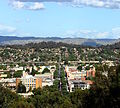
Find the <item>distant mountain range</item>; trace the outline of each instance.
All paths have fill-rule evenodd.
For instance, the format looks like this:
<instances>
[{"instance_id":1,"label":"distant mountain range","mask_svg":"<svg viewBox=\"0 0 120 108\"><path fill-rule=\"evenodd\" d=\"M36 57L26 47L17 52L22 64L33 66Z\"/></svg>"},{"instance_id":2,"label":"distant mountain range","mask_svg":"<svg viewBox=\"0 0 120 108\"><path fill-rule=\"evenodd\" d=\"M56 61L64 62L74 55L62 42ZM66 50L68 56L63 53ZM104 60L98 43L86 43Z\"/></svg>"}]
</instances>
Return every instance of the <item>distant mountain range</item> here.
<instances>
[{"instance_id":1,"label":"distant mountain range","mask_svg":"<svg viewBox=\"0 0 120 108\"><path fill-rule=\"evenodd\" d=\"M16 45L14 44L22 45L30 43L35 43L44 42L42 41L46 42L51 41L56 42L60 42L70 44L82 45L89 46L97 46L106 45L110 45L115 43L120 42L120 39L94 39L78 38L68 38L52 37L45 37L47 38L41 37L25 37L9 36L0 36L0 44L3 45Z\"/></svg>"}]
</instances>

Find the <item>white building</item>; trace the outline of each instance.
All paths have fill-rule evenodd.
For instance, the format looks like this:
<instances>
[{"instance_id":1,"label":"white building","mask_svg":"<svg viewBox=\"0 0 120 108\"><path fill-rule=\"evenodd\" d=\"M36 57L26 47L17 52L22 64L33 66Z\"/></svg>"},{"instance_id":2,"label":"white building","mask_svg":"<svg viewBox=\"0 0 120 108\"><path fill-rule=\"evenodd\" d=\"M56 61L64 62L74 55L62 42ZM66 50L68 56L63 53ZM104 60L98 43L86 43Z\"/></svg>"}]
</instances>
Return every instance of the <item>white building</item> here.
<instances>
[{"instance_id":1,"label":"white building","mask_svg":"<svg viewBox=\"0 0 120 108\"><path fill-rule=\"evenodd\" d=\"M93 84L91 82L78 80L71 80L67 83L69 83L69 89L68 87L69 92L72 92L79 88L80 88L81 90L90 89L90 84Z\"/></svg>"}]
</instances>

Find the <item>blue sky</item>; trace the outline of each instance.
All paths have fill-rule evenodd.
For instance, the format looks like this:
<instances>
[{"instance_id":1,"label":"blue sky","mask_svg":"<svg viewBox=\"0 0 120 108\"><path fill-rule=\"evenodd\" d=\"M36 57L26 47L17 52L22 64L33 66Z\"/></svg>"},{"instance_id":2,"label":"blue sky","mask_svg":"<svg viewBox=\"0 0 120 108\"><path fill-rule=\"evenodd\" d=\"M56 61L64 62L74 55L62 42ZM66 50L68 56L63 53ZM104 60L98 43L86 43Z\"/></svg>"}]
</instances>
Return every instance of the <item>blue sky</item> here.
<instances>
[{"instance_id":1,"label":"blue sky","mask_svg":"<svg viewBox=\"0 0 120 108\"><path fill-rule=\"evenodd\" d=\"M0 35L9 36L25 36L46 37L74 37L95 38L120 38L120 1L118 0L68 0L68 2L59 2L56 0L49 0L51 1L44 0L47 2L43 2L43 0L34 0L1 0L0 5Z\"/></svg>"}]
</instances>

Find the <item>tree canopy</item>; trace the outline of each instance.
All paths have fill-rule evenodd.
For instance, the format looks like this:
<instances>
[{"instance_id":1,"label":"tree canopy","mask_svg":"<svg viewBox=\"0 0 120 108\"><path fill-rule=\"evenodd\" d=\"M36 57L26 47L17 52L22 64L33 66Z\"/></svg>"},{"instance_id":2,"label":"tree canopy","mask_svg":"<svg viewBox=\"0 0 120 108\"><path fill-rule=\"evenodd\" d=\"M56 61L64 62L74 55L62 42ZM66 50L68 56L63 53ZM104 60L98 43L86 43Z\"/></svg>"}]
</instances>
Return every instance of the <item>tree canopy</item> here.
<instances>
[{"instance_id":1,"label":"tree canopy","mask_svg":"<svg viewBox=\"0 0 120 108\"><path fill-rule=\"evenodd\" d=\"M26 88L22 83L21 81L18 85L17 89L17 93L26 93Z\"/></svg>"}]
</instances>

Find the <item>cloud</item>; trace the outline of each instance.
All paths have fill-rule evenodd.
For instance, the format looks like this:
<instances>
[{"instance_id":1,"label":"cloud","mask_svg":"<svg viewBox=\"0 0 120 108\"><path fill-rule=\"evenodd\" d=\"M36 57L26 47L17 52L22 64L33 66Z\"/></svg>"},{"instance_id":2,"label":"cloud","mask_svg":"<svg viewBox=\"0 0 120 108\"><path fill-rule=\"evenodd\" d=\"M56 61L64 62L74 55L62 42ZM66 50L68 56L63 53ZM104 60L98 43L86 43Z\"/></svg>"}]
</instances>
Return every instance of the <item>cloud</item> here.
<instances>
[{"instance_id":1,"label":"cloud","mask_svg":"<svg viewBox=\"0 0 120 108\"><path fill-rule=\"evenodd\" d=\"M109 32L100 32L96 34L95 37L98 38L107 38L111 35L110 34Z\"/></svg>"},{"instance_id":2,"label":"cloud","mask_svg":"<svg viewBox=\"0 0 120 108\"><path fill-rule=\"evenodd\" d=\"M15 1L28 2L73 2L75 0L17 0Z\"/></svg>"},{"instance_id":3,"label":"cloud","mask_svg":"<svg viewBox=\"0 0 120 108\"><path fill-rule=\"evenodd\" d=\"M74 4L77 5L75 4L80 5L89 6L94 7L103 8L116 9L120 9L120 0L74 0Z\"/></svg>"},{"instance_id":4,"label":"cloud","mask_svg":"<svg viewBox=\"0 0 120 108\"><path fill-rule=\"evenodd\" d=\"M21 9L34 10L39 10L44 9L44 4L39 2L31 2L33 3L19 1L15 0L11 0L13 1L10 1L10 5L15 9Z\"/></svg>"},{"instance_id":5,"label":"cloud","mask_svg":"<svg viewBox=\"0 0 120 108\"><path fill-rule=\"evenodd\" d=\"M4 35L13 34L15 31L16 33L16 28L9 26L1 24L0 25L0 35Z\"/></svg>"},{"instance_id":6,"label":"cloud","mask_svg":"<svg viewBox=\"0 0 120 108\"><path fill-rule=\"evenodd\" d=\"M34 5L28 7L28 9L33 10L39 10L44 9L44 7L43 3L35 2Z\"/></svg>"},{"instance_id":7,"label":"cloud","mask_svg":"<svg viewBox=\"0 0 120 108\"><path fill-rule=\"evenodd\" d=\"M116 38L120 38L120 27L115 27L117 28L113 28L112 31L112 35L116 36Z\"/></svg>"},{"instance_id":8,"label":"cloud","mask_svg":"<svg viewBox=\"0 0 120 108\"><path fill-rule=\"evenodd\" d=\"M0 36L32 36L32 34L30 33L19 30L18 30L14 27L2 24L0 24Z\"/></svg>"},{"instance_id":9,"label":"cloud","mask_svg":"<svg viewBox=\"0 0 120 108\"><path fill-rule=\"evenodd\" d=\"M35 34L31 33L33 34L24 31L18 30L14 27L2 24L0 24L0 35L15 36L33 36L37 35L43 37L41 36L46 37L50 36L54 37L59 36L64 37L79 38L84 38L99 39L107 38L111 39L109 38L113 39L117 39L120 38L120 27L117 27L113 28L109 31L102 31L104 32L100 31L102 32L96 30L82 29L73 30L69 30L64 32L58 33L46 33L42 34L44 33L41 34L37 33Z\"/></svg>"},{"instance_id":10,"label":"cloud","mask_svg":"<svg viewBox=\"0 0 120 108\"><path fill-rule=\"evenodd\" d=\"M86 30L82 29L84 30L71 30L67 31L63 34L65 38L66 37L74 37L72 38L76 37L80 38L79 37L85 38L83 37L88 38L95 38L98 33L99 32L97 32L93 30Z\"/></svg>"},{"instance_id":11,"label":"cloud","mask_svg":"<svg viewBox=\"0 0 120 108\"><path fill-rule=\"evenodd\" d=\"M11 5L16 9L19 9L24 8L24 3L19 1L12 1Z\"/></svg>"},{"instance_id":12,"label":"cloud","mask_svg":"<svg viewBox=\"0 0 120 108\"><path fill-rule=\"evenodd\" d=\"M24 2L41 2L39 3L44 2L61 2L61 3L65 2L70 3L73 7L73 5L77 7L82 6L87 6L94 7L105 8L116 9L120 9L120 0L17 0L15 1Z\"/></svg>"},{"instance_id":13,"label":"cloud","mask_svg":"<svg viewBox=\"0 0 120 108\"><path fill-rule=\"evenodd\" d=\"M116 27L118 28L113 28L113 29L109 31L105 31L101 32L94 30L83 30L85 29L81 30L72 30L66 31L65 34L64 32L62 36L65 37L69 37L76 38L74 37L79 38L92 38L93 39L98 38L96 39L107 38L116 39L120 38L120 27Z\"/></svg>"}]
</instances>

